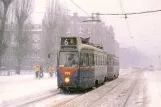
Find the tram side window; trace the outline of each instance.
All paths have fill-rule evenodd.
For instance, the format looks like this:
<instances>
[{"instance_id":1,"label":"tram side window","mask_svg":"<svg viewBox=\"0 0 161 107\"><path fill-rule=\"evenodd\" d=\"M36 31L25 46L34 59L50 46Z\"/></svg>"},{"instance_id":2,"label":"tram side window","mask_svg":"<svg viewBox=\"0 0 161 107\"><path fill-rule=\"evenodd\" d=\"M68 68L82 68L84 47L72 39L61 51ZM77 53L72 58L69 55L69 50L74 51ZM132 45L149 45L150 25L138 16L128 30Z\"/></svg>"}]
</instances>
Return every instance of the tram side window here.
<instances>
[{"instance_id":1,"label":"tram side window","mask_svg":"<svg viewBox=\"0 0 161 107\"><path fill-rule=\"evenodd\" d=\"M107 65L112 66L112 62L110 57L109 60L108 58L109 64Z\"/></svg>"},{"instance_id":2,"label":"tram side window","mask_svg":"<svg viewBox=\"0 0 161 107\"><path fill-rule=\"evenodd\" d=\"M104 59L103 58L105 57L102 57L102 65L104 65Z\"/></svg>"},{"instance_id":3,"label":"tram side window","mask_svg":"<svg viewBox=\"0 0 161 107\"><path fill-rule=\"evenodd\" d=\"M92 66L94 66L94 54L91 54L92 60Z\"/></svg>"},{"instance_id":4,"label":"tram side window","mask_svg":"<svg viewBox=\"0 0 161 107\"><path fill-rule=\"evenodd\" d=\"M117 63L115 59L114 61L114 65L117 66Z\"/></svg>"},{"instance_id":5,"label":"tram side window","mask_svg":"<svg viewBox=\"0 0 161 107\"><path fill-rule=\"evenodd\" d=\"M100 54L99 58L100 60L100 64L98 65L102 65L102 58Z\"/></svg>"},{"instance_id":6,"label":"tram side window","mask_svg":"<svg viewBox=\"0 0 161 107\"><path fill-rule=\"evenodd\" d=\"M100 55L100 65L102 65L102 57Z\"/></svg>"},{"instance_id":7,"label":"tram side window","mask_svg":"<svg viewBox=\"0 0 161 107\"><path fill-rule=\"evenodd\" d=\"M80 66L83 66L84 64L84 54L82 52L80 55Z\"/></svg>"},{"instance_id":8,"label":"tram side window","mask_svg":"<svg viewBox=\"0 0 161 107\"><path fill-rule=\"evenodd\" d=\"M102 65L102 57L101 56L99 57L100 61L100 65Z\"/></svg>"},{"instance_id":9,"label":"tram side window","mask_svg":"<svg viewBox=\"0 0 161 107\"><path fill-rule=\"evenodd\" d=\"M105 65L109 64L108 63L107 57L105 57Z\"/></svg>"},{"instance_id":10,"label":"tram side window","mask_svg":"<svg viewBox=\"0 0 161 107\"><path fill-rule=\"evenodd\" d=\"M99 56L97 54L97 67L99 64Z\"/></svg>"},{"instance_id":11,"label":"tram side window","mask_svg":"<svg viewBox=\"0 0 161 107\"><path fill-rule=\"evenodd\" d=\"M99 66L99 55L96 55L96 58L97 66Z\"/></svg>"},{"instance_id":12,"label":"tram side window","mask_svg":"<svg viewBox=\"0 0 161 107\"><path fill-rule=\"evenodd\" d=\"M112 58L110 58L109 61L110 62L109 65L112 66Z\"/></svg>"},{"instance_id":13,"label":"tram side window","mask_svg":"<svg viewBox=\"0 0 161 107\"><path fill-rule=\"evenodd\" d=\"M80 66L84 67L89 66L89 57L88 53L81 53L80 60Z\"/></svg>"},{"instance_id":14,"label":"tram side window","mask_svg":"<svg viewBox=\"0 0 161 107\"><path fill-rule=\"evenodd\" d=\"M103 65L105 65L105 56L103 56Z\"/></svg>"},{"instance_id":15,"label":"tram side window","mask_svg":"<svg viewBox=\"0 0 161 107\"><path fill-rule=\"evenodd\" d=\"M109 60L106 56L106 64L108 67L109 63Z\"/></svg>"},{"instance_id":16,"label":"tram side window","mask_svg":"<svg viewBox=\"0 0 161 107\"><path fill-rule=\"evenodd\" d=\"M99 55L97 55L97 66L99 66Z\"/></svg>"},{"instance_id":17,"label":"tram side window","mask_svg":"<svg viewBox=\"0 0 161 107\"><path fill-rule=\"evenodd\" d=\"M102 65L102 56L100 56L100 65Z\"/></svg>"},{"instance_id":18,"label":"tram side window","mask_svg":"<svg viewBox=\"0 0 161 107\"><path fill-rule=\"evenodd\" d=\"M86 66L89 66L89 54L87 53L85 54L86 58Z\"/></svg>"},{"instance_id":19,"label":"tram side window","mask_svg":"<svg viewBox=\"0 0 161 107\"><path fill-rule=\"evenodd\" d=\"M113 66L114 65L114 61L111 57L111 65Z\"/></svg>"},{"instance_id":20,"label":"tram side window","mask_svg":"<svg viewBox=\"0 0 161 107\"><path fill-rule=\"evenodd\" d=\"M80 60L81 58L80 66L85 67L86 65L86 58L84 53L81 53L81 57Z\"/></svg>"},{"instance_id":21,"label":"tram side window","mask_svg":"<svg viewBox=\"0 0 161 107\"><path fill-rule=\"evenodd\" d=\"M97 55L95 53L95 63L96 67L98 63L97 60Z\"/></svg>"},{"instance_id":22,"label":"tram side window","mask_svg":"<svg viewBox=\"0 0 161 107\"><path fill-rule=\"evenodd\" d=\"M102 56L100 56L100 65L102 65Z\"/></svg>"},{"instance_id":23,"label":"tram side window","mask_svg":"<svg viewBox=\"0 0 161 107\"><path fill-rule=\"evenodd\" d=\"M105 57L103 55L102 60L102 65L104 65L104 59Z\"/></svg>"},{"instance_id":24,"label":"tram side window","mask_svg":"<svg viewBox=\"0 0 161 107\"><path fill-rule=\"evenodd\" d=\"M99 54L99 65L101 65L101 56Z\"/></svg>"},{"instance_id":25,"label":"tram side window","mask_svg":"<svg viewBox=\"0 0 161 107\"><path fill-rule=\"evenodd\" d=\"M105 55L104 65L106 65L107 57Z\"/></svg>"},{"instance_id":26,"label":"tram side window","mask_svg":"<svg viewBox=\"0 0 161 107\"><path fill-rule=\"evenodd\" d=\"M89 54L89 66L93 66L94 64L94 55L93 54Z\"/></svg>"},{"instance_id":27,"label":"tram side window","mask_svg":"<svg viewBox=\"0 0 161 107\"><path fill-rule=\"evenodd\" d=\"M102 57L100 56L99 55L100 63L99 65L102 65Z\"/></svg>"},{"instance_id":28,"label":"tram side window","mask_svg":"<svg viewBox=\"0 0 161 107\"><path fill-rule=\"evenodd\" d=\"M102 65L102 58L100 54L100 65Z\"/></svg>"},{"instance_id":29,"label":"tram side window","mask_svg":"<svg viewBox=\"0 0 161 107\"><path fill-rule=\"evenodd\" d=\"M102 57L102 65L104 65L104 59L103 58L105 57Z\"/></svg>"},{"instance_id":30,"label":"tram side window","mask_svg":"<svg viewBox=\"0 0 161 107\"><path fill-rule=\"evenodd\" d=\"M104 65L104 55L102 58L102 65Z\"/></svg>"},{"instance_id":31,"label":"tram side window","mask_svg":"<svg viewBox=\"0 0 161 107\"><path fill-rule=\"evenodd\" d=\"M112 64L111 59L111 58L109 58L109 66L111 66L111 62Z\"/></svg>"}]
</instances>

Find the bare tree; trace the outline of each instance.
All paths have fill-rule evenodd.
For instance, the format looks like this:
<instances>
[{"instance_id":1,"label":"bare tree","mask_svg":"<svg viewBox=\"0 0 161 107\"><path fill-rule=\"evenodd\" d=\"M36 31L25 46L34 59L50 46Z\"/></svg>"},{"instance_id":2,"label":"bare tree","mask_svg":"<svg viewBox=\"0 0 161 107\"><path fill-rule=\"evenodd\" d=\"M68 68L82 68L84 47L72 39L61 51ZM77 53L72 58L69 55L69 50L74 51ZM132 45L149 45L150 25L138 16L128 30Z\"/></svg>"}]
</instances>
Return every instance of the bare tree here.
<instances>
[{"instance_id":1,"label":"bare tree","mask_svg":"<svg viewBox=\"0 0 161 107\"><path fill-rule=\"evenodd\" d=\"M4 38L5 22L6 24L8 10L10 5L13 0L0 0L0 60L3 53L4 55L5 49L7 48L7 44L6 46L5 42L3 42ZM1 67L1 60L0 62L0 69Z\"/></svg>"},{"instance_id":2,"label":"bare tree","mask_svg":"<svg viewBox=\"0 0 161 107\"><path fill-rule=\"evenodd\" d=\"M66 27L67 29L66 22L67 22L66 17L68 15L64 14L66 10L64 9L63 8L63 7L58 0L49 0L48 3L47 8L44 19L43 24L45 32L44 36L45 42L45 48L44 53L45 51L45 55L46 57L48 53L54 53L54 55L53 55L56 62L56 56L58 44L58 39L60 35L64 32L66 32Z\"/></svg>"},{"instance_id":3,"label":"bare tree","mask_svg":"<svg viewBox=\"0 0 161 107\"><path fill-rule=\"evenodd\" d=\"M20 74L21 66L21 62L23 58L21 57L23 57L25 52L24 51L24 47L25 49L24 45L27 40L27 36L26 38L27 35L24 34L24 25L26 21L29 17L31 14L33 10L34 2L34 0L16 0L15 3L15 18L17 27L16 31L17 30L16 36L17 38L17 46L16 51L17 61L16 70L16 74Z\"/></svg>"}]
</instances>

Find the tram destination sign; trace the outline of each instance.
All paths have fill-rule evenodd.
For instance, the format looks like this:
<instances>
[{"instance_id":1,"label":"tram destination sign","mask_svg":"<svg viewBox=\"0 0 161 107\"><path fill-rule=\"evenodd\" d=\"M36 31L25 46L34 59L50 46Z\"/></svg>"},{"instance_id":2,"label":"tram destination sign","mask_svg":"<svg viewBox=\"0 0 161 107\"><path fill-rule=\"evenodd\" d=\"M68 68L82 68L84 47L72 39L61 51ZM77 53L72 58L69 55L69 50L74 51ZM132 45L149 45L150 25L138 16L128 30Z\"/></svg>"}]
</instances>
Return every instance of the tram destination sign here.
<instances>
[{"instance_id":1,"label":"tram destination sign","mask_svg":"<svg viewBox=\"0 0 161 107\"><path fill-rule=\"evenodd\" d=\"M77 39L75 38L61 38L61 46L72 46L77 45Z\"/></svg>"}]
</instances>

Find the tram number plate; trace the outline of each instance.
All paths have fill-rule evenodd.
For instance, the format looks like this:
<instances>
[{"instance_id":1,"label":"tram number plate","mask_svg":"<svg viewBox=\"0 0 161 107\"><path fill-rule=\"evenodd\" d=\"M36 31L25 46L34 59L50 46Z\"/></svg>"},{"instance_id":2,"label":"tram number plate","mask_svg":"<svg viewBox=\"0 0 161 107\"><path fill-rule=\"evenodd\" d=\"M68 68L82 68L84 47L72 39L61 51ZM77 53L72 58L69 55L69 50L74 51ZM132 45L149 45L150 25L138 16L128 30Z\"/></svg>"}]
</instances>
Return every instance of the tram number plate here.
<instances>
[{"instance_id":1,"label":"tram number plate","mask_svg":"<svg viewBox=\"0 0 161 107\"><path fill-rule=\"evenodd\" d=\"M72 73L68 72L65 72L65 75L70 75Z\"/></svg>"},{"instance_id":2,"label":"tram number plate","mask_svg":"<svg viewBox=\"0 0 161 107\"><path fill-rule=\"evenodd\" d=\"M68 46L72 45L76 45L77 43L77 42L76 38L62 38L61 41L61 45Z\"/></svg>"}]
</instances>

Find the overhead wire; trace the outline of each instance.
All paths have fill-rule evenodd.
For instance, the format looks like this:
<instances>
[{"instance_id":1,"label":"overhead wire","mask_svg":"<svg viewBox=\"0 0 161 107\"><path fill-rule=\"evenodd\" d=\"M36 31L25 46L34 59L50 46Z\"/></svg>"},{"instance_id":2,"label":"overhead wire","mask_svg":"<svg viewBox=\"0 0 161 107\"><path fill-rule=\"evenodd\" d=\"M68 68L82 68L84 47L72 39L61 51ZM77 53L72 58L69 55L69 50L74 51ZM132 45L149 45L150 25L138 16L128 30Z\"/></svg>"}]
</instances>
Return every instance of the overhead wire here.
<instances>
[{"instance_id":1,"label":"overhead wire","mask_svg":"<svg viewBox=\"0 0 161 107\"><path fill-rule=\"evenodd\" d=\"M103 15L131 15L144 14L152 13L161 12L161 8L160 10L156 10L146 11L139 12L127 13L106 13L108 14L104 13L106 14L100 13L98 14Z\"/></svg>"},{"instance_id":2,"label":"overhead wire","mask_svg":"<svg viewBox=\"0 0 161 107\"><path fill-rule=\"evenodd\" d=\"M126 13L121 0L118 0L119 4L123 14L125 15L125 21L127 28L128 32L133 43L134 48L136 49L133 36L132 35L130 27L128 21L126 20L127 18L126 14L124 13Z\"/></svg>"},{"instance_id":3,"label":"overhead wire","mask_svg":"<svg viewBox=\"0 0 161 107\"><path fill-rule=\"evenodd\" d=\"M93 14L92 15L88 14L89 13L82 8L75 2L72 0L70 0L74 5L82 11L89 17L93 20L87 20L82 22L102 22L99 20L95 20ZM94 26L94 30L95 28L97 26ZM97 15L99 15L98 12ZM95 33L94 32L94 34L95 34ZM94 37L95 39L95 36Z\"/></svg>"},{"instance_id":4,"label":"overhead wire","mask_svg":"<svg viewBox=\"0 0 161 107\"><path fill-rule=\"evenodd\" d=\"M91 17L91 15L86 11L82 8L75 2L72 0L70 0L73 4L83 12L88 16Z\"/></svg>"}]
</instances>

